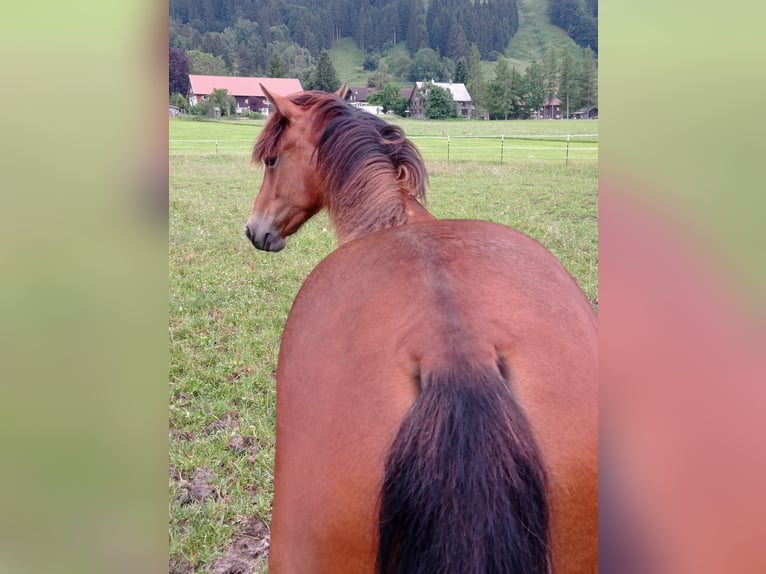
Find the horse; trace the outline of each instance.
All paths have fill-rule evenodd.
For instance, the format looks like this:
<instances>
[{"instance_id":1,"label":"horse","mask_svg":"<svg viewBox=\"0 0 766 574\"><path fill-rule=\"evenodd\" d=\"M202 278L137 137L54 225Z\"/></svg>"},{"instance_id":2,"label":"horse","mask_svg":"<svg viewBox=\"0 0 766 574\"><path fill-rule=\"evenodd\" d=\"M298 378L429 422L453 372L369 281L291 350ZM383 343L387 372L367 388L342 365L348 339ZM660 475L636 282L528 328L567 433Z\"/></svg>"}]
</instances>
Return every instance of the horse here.
<instances>
[{"instance_id":1,"label":"horse","mask_svg":"<svg viewBox=\"0 0 766 574\"><path fill-rule=\"evenodd\" d=\"M591 573L598 570L597 324L594 310L572 277L546 248L517 230L487 221L436 219L424 206L428 176L422 157L401 129L349 104L338 94L306 90L286 97L262 89L275 109L253 146L252 161L266 170L244 230L256 249L277 253L306 220L326 208L336 235L337 248L316 266L297 293L282 335L277 368L276 445L269 567L272 574L303 573Z\"/></svg>"}]
</instances>

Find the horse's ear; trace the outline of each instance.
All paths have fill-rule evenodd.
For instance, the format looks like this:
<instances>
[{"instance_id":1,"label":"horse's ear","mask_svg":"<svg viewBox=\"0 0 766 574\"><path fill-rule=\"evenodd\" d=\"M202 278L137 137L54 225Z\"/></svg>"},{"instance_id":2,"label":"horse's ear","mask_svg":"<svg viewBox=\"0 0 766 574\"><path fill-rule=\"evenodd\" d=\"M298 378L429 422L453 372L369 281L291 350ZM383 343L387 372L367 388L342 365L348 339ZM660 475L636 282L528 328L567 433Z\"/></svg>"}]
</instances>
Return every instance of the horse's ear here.
<instances>
[{"instance_id":1,"label":"horse's ear","mask_svg":"<svg viewBox=\"0 0 766 574\"><path fill-rule=\"evenodd\" d=\"M339 90L335 92L335 94L345 100L347 100L350 93L346 82L344 82L342 86Z\"/></svg>"},{"instance_id":2,"label":"horse's ear","mask_svg":"<svg viewBox=\"0 0 766 574\"><path fill-rule=\"evenodd\" d=\"M289 120L294 115L295 105L287 98L278 94L272 93L261 83L260 86L267 98L274 106L277 112Z\"/></svg>"}]
</instances>

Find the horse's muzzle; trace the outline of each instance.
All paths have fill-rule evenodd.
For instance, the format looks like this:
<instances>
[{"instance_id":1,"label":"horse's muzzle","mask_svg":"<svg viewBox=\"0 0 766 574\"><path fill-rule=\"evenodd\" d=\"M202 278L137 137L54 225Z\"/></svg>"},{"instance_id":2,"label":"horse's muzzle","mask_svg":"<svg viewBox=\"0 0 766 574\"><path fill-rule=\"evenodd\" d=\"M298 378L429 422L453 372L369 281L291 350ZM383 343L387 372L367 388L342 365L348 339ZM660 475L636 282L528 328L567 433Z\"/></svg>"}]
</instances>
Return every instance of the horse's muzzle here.
<instances>
[{"instance_id":1,"label":"horse's muzzle","mask_svg":"<svg viewBox=\"0 0 766 574\"><path fill-rule=\"evenodd\" d=\"M265 251L276 252L281 250L285 247L286 242L279 232L271 223L259 218L249 220L244 231L247 237L257 249Z\"/></svg>"}]
</instances>

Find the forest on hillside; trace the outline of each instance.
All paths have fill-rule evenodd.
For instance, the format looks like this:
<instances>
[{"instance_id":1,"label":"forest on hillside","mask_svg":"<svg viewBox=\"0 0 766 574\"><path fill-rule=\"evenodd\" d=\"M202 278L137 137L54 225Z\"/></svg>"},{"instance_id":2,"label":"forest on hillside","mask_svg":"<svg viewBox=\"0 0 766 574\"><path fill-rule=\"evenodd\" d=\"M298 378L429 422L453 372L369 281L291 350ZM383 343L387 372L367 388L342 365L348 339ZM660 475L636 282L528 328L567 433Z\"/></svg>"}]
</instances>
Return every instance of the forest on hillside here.
<instances>
[{"instance_id":1,"label":"forest on hillside","mask_svg":"<svg viewBox=\"0 0 766 574\"><path fill-rule=\"evenodd\" d=\"M200 50L222 58L232 72L245 75L266 67L271 45L289 46L305 50L315 58L334 41L346 37L353 38L361 50L367 52L381 52L394 45L404 43L411 55L424 48L432 48L443 58L468 59L471 44L477 44L483 60L494 60L505 50L511 38L518 28L518 12L516 0L431 0L427 3L423 0L297 0L288 3L283 0L170 0L170 46L186 50Z\"/></svg>"},{"instance_id":2,"label":"forest on hillside","mask_svg":"<svg viewBox=\"0 0 766 574\"><path fill-rule=\"evenodd\" d=\"M508 46L519 26L518 0L301 0L170 0L170 96L187 93L189 73L215 75L298 77L305 89L336 90L339 84L333 70L325 70L331 81L317 79L323 65L332 68L326 51L337 41L349 37L364 54L363 69L369 73L367 84L382 93L389 84L391 94L397 93L394 84L426 80L464 82L475 104L496 118L529 117L545 100L559 97L573 109L597 104L597 0L547 0L547 17L582 47L572 46L557 50L551 45L540 62L531 62L522 75L505 58ZM482 62L495 61L493 78L483 77ZM395 101L383 107L397 109ZM183 95L177 102L183 106Z\"/></svg>"}]
</instances>

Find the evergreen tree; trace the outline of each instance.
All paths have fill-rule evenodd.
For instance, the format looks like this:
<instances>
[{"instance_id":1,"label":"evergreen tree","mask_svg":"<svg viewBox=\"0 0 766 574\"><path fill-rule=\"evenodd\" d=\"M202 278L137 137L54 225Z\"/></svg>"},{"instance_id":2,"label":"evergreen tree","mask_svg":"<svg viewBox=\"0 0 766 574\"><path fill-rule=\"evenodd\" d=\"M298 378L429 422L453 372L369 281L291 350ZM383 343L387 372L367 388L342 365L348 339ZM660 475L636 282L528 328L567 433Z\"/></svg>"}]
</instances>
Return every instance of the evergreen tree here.
<instances>
[{"instance_id":1,"label":"evergreen tree","mask_svg":"<svg viewBox=\"0 0 766 574\"><path fill-rule=\"evenodd\" d=\"M257 59L255 55L248 46L247 42L241 41L237 49L236 55L237 63L237 71L239 76L254 76L258 75L257 71L258 67Z\"/></svg>"},{"instance_id":2,"label":"evergreen tree","mask_svg":"<svg viewBox=\"0 0 766 574\"><path fill-rule=\"evenodd\" d=\"M468 40L462 24L458 22L457 18L453 16L450 31L451 39L449 43L449 51L448 55L453 59L458 60L458 59L468 57L470 50Z\"/></svg>"},{"instance_id":3,"label":"evergreen tree","mask_svg":"<svg viewBox=\"0 0 766 574\"><path fill-rule=\"evenodd\" d=\"M412 54L423 48L429 48L426 24L426 15L422 0L409 0L408 11L408 18L406 38L407 47Z\"/></svg>"},{"instance_id":4,"label":"evergreen tree","mask_svg":"<svg viewBox=\"0 0 766 574\"><path fill-rule=\"evenodd\" d=\"M545 96L547 100L552 100L557 94L559 78L559 72L558 57L555 48L551 46L544 56L543 61L543 66L542 70L545 90Z\"/></svg>"},{"instance_id":5,"label":"evergreen tree","mask_svg":"<svg viewBox=\"0 0 766 574\"><path fill-rule=\"evenodd\" d=\"M467 85L469 79L468 74L468 70L464 57L458 60L453 79L454 83L462 83Z\"/></svg>"},{"instance_id":6,"label":"evergreen tree","mask_svg":"<svg viewBox=\"0 0 766 574\"><path fill-rule=\"evenodd\" d=\"M317 63L314 78L313 89L329 92L334 92L341 87L341 83L337 77L337 73L330 59L329 54L326 50L323 50Z\"/></svg>"},{"instance_id":7,"label":"evergreen tree","mask_svg":"<svg viewBox=\"0 0 766 574\"><path fill-rule=\"evenodd\" d=\"M268 65L266 72L266 76L272 78L283 78L287 76L287 70L278 53L276 51L273 52Z\"/></svg>"},{"instance_id":8,"label":"evergreen tree","mask_svg":"<svg viewBox=\"0 0 766 574\"><path fill-rule=\"evenodd\" d=\"M304 90L311 90L315 89L316 71L316 66L308 66L300 73L300 78L301 84Z\"/></svg>"}]
</instances>

